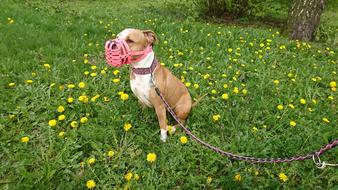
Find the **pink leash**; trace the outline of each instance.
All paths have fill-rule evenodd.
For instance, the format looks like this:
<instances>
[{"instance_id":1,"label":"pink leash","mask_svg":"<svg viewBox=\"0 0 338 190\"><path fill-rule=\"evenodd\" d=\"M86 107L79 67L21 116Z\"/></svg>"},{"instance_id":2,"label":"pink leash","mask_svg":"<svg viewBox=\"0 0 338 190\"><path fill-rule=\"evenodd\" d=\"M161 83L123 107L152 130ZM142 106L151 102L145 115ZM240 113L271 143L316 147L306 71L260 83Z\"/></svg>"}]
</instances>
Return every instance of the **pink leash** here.
<instances>
[{"instance_id":1,"label":"pink leash","mask_svg":"<svg viewBox=\"0 0 338 190\"><path fill-rule=\"evenodd\" d=\"M231 159L249 162L254 163L279 163L286 162L301 161L312 158L316 166L321 169L325 168L327 166L338 166L338 164L331 164L324 162L320 160L319 156L338 145L338 139L337 139L326 145L322 147L318 150L307 154L298 156L283 158L259 158L247 156L243 156L239 155L229 152L224 151L202 140L196 136L187 128L180 122L175 113L171 108L170 106L164 98L157 86L155 84L153 78L153 74L152 77L152 82L155 88L155 90L157 94L161 99L165 105L166 108L175 120L185 132L187 134L193 139L199 143L212 150L224 156L226 156L230 158Z\"/></svg>"}]
</instances>

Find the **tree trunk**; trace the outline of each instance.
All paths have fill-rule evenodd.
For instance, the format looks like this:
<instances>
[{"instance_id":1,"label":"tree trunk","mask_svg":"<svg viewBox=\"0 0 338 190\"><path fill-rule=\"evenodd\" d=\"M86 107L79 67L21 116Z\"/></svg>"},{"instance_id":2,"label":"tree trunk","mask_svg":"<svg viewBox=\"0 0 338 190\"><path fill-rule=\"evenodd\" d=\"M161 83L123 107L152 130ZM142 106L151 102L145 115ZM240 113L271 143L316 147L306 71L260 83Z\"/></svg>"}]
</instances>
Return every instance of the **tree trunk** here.
<instances>
[{"instance_id":1,"label":"tree trunk","mask_svg":"<svg viewBox=\"0 0 338 190\"><path fill-rule=\"evenodd\" d=\"M297 39L306 41L310 41L314 39L315 32L320 20L320 17L322 13L324 8L325 0L294 0L293 4L289 13L288 23L287 26L287 30L289 34L290 39Z\"/></svg>"}]
</instances>

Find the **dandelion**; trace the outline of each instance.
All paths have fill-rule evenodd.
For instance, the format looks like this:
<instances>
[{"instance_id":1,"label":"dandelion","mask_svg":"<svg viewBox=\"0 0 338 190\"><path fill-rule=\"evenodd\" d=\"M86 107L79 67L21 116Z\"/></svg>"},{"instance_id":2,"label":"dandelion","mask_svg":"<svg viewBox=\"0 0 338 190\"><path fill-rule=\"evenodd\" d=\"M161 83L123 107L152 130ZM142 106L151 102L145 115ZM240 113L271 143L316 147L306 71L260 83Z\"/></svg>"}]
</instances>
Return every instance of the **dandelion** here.
<instances>
[{"instance_id":1,"label":"dandelion","mask_svg":"<svg viewBox=\"0 0 338 190\"><path fill-rule=\"evenodd\" d=\"M85 88L86 84L84 82L80 82L78 85L78 87L82 89L83 88Z\"/></svg>"},{"instance_id":2,"label":"dandelion","mask_svg":"<svg viewBox=\"0 0 338 190\"><path fill-rule=\"evenodd\" d=\"M132 179L133 175L133 173L131 172L127 172L129 173L125 174L124 178L128 181L130 181Z\"/></svg>"},{"instance_id":3,"label":"dandelion","mask_svg":"<svg viewBox=\"0 0 338 190\"><path fill-rule=\"evenodd\" d=\"M66 117L65 115L59 115L58 118L59 121L63 121Z\"/></svg>"},{"instance_id":4,"label":"dandelion","mask_svg":"<svg viewBox=\"0 0 338 190\"><path fill-rule=\"evenodd\" d=\"M71 125L72 128L77 128L78 126L78 125L77 121L72 121L70 125Z\"/></svg>"},{"instance_id":5,"label":"dandelion","mask_svg":"<svg viewBox=\"0 0 338 190\"><path fill-rule=\"evenodd\" d=\"M92 71L93 70L97 69L97 66L93 65L94 66L91 66Z\"/></svg>"},{"instance_id":6,"label":"dandelion","mask_svg":"<svg viewBox=\"0 0 338 190\"><path fill-rule=\"evenodd\" d=\"M75 99L71 97L70 96L67 100L68 103L72 103L74 100Z\"/></svg>"},{"instance_id":7,"label":"dandelion","mask_svg":"<svg viewBox=\"0 0 338 190\"><path fill-rule=\"evenodd\" d=\"M58 136L61 137L63 137L65 133L66 132L62 131L60 132L59 132Z\"/></svg>"},{"instance_id":8,"label":"dandelion","mask_svg":"<svg viewBox=\"0 0 338 190\"><path fill-rule=\"evenodd\" d=\"M96 185L96 184L94 180L88 180L86 183L87 188L89 189L93 189Z\"/></svg>"},{"instance_id":9,"label":"dandelion","mask_svg":"<svg viewBox=\"0 0 338 190\"><path fill-rule=\"evenodd\" d=\"M89 71L84 71L84 75L89 75Z\"/></svg>"},{"instance_id":10,"label":"dandelion","mask_svg":"<svg viewBox=\"0 0 338 190\"><path fill-rule=\"evenodd\" d=\"M68 83L67 88L71 89L75 88L75 85L73 84L69 84Z\"/></svg>"},{"instance_id":11,"label":"dandelion","mask_svg":"<svg viewBox=\"0 0 338 190\"><path fill-rule=\"evenodd\" d=\"M221 117L218 113L217 115L213 115L212 117L215 122L219 120Z\"/></svg>"},{"instance_id":12,"label":"dandelion","mask_svg":"<svg viewBox=\"0 0 338 190\"><path fill-rule=\"evenodd\" d=\"M113 157L115 153L113 150L109 150L111 151L108 151L107 155L109 156L107 157Z\"/></svg>"},{"instance_id":13,"label":"dandelion","mask_svg":"<svg viewBox=\"0 0 338 190\"><path fill-rule=\"evenodd\" d=\"M234 50L232 48L228 48L228 52L230 53Z\"/></svg>"},{"instance_id":14,"label":"dandelion","mask_svg":"<svg viewBox=\"0 0 338 190\"><path fill-rule=\"evenodd\" d=\"M304 99L300 99L300 103L302 104L306 104L306 100Z\"/></svg>"},{"instance_id":15,"label":"dandelion","mask_svg":"<svg viewBox=\"0 0 338 190\"><path fill-rule=\"evenodd\" d=\"M123 129L124 127L124 129L126 132L130 130L132 127L133 126L129 123L125 123Z\"/></svg>"},{"instance_id":16,"label":"dandelion","mask_svg":"<svg viewBox=\"0 0 338 190\"><path fill-rule=\"evenodd\" d=\"M53 119L51 121L50 119L48 123L50 127L52 127L56 126L57 122L57 120Z\"/></svg>"},{"instance_id":17,"label":"dandelion","mask_svg":"<svg viewBox=\"0 0 338 190\"><path fill-rule=\"evenodd\" d=\"M87 161L88 164L91 165L95 163L96 161L96 160L93 156L91 159L90 157Z\"/></svg>"},{"instance_id":18,"label":"dandelion","mask_svg":"<svg viewBox=\"0 0 338 190\"><path fill-rule=\"evenodd\" d=\"M61 105L57 108L57 112L61 113L65 111L65 108Z\"/></svg>"},{"instance_id":19,"label":"dandelion","mask_svg":"<svg viewBox=\"0 0 338 190\"><path fill-rule=\"evenodd\" d=\"M50 64L46 63L42 65L47 69L50 69L51 68Z\"/></svg>"},{"instance_id":20,"label":"dandelion","mask_svg":"<svg viewBox=\"0 0 338 190\"><path fill-rule=\"evenodd\" d=\"M97 76L97 73L93 72L95 73L91 73L90 76L95 77Z\"/></svg>"},{"instance_id":21,"label":"dandelion","mask_svg":"<svg viewBox=\"0 0 338 190\"><path fill-rule=\"evenodd\" d=\"M229 85L225 84L223 86L224 89L228 88L228 86Z\"/></svg>"},{"instance_id":22,"label":"dandelion","mask_svg":"<svg viewBox=\"0 0 338 190\"><path fill-rule=\"evenodd\" d=\"M275 80L272 82L276 85L280 84L279 83L279 80Z\"/></svg>"},{"instance_id":23,"label":"dandelion","mask_svg":"<svg viewBox=\"0 0 338 190\"><path fill-rule=\"evenodd\" d=\"M158 156L154 153L149 153L147 156L147 161L150 162L155 162L157 157Z\"/></svg>"},{"instance_id":24,"label":"dandelion","mask_svg":"<svg viewBox=\"0 0 338 190\"><path fill-rule=\"evenodd\" d=\"M288 179L288 177L284 174L286 173L281 173L279 174L279 178L282 182L286 182Z\"/></svg>"},{"instance_id":25,"label":"dandelion","mask_svg":"<svg viewBox=\"0 0 338 190\"><path fill-rule=\"evenodd\" d=\"M291 109L295 109L295 106L292 104L288 104L288 105Z\"/></svg>"},{"instance_id":26,"label":"dandelion","mask_svg":"<svg viewBox=\"0 0 338 190\"><path fill-rule=\"evenodd\" d=\"M295 127L297 125L295 121L290 121L290 126Z\"/></svg>"},{"instance_id":27,"label":"dandelion","mask_svg":"<svg viewBox=\"0 0 338 190\"><path fill-rule=\"evenodd\" d=\"M227 100L229 99L229 95L227 93L223 93L225 94L222 94L222 99Z\"/></svg>"},{"instance_id":28,"label":"dandelion","mask_svg":"<svg viewBox=\"0 0 338 190\"><path fill-rule=\"evenodd\" d=\"M335 81L331 81L329 84L331 88L336 88L337 85Z\"/></svg>"},{"instance_id":29,"label":"dandelion","mask_svg":"<svg viewBox=\"0 0 338 190\"><path fill-rule=\"evenodd\" d=\"M89 62L88 59L84 59L84 63L87 64Z\"/></svg>"},{"instance_id":30,"label":"dandelion","mask_svg":"<svg viewBox=\"0 0 338 190\"><path fill-rule=\"evenodd\" d=\"M103 76L104 74L105 76L106 72L105 70L101 70L100 72Z\"/></svg>"},{"instance_id":31,"label":"dandelion","mask_svg":"<svg viewBox=\"0 0 338 190\"><path fill-rule=\"evenodd\" d=\"M212 90L211 92L212 94L216 94L218 92L216 90Z\"/></svg>"},{"instance_id":32,"label":"dandelion","mask_svg":"<svg viewBox=\"0 0 338 190\"><path fill-rule=\"evenodd\" d=\"M322 120L326 123L330 123L330 121L328 120L329 119L324 117Z\"/></svg>"},{"instance_id":33,"label":"dandelion","mask_svg":"<svg viewBox=\"0 0 338 190\"><path fill-rule=\"evenodd\" d=\"M94 102L101 96L97 94L98 95L96 95L90 99L92 100L90 101Z\"/></svg>"},{"instance_id":34,"label":"dandelion","mask_svg":"<svg viewBox=\"0 0 338 190\"><path fill-rule=\"evenodd\" d=\"M33 80L26 80L27 85L28 84L32 84L33 82Z\"/></svg>"},{"instance_id":35,"label":"dandelion","mask_svg":"<svg viewBox=\"0 0 338 190\"><path fill-rule=\"evenodd\" d=\"M238 182L239 182L243 179L242 178L240 174L236 174L234 177L234 180Z\"/></svg>"},{"instance_id":36,"label":"dandelion","mask_svg":"<svg viewBox=\"0 0 338 190\"><path fill-rule=\"evenodd\" d=\"M139 180L140 176L138 174L134 174L134 178L135 180Z\"/></svg>"},{"instance_id":37,"label":"dandelion","mask_svg":"<svg viewBox=\"0 0 338 190\"><path fill-rule=\"evenodd\" d=\"M21 138L21 142L26 143L28 143L30 139L28 139L30 138L26 136Z\"/></svg>"},{"instance_id":38,"label":"dandelion","mask_svg":"<svg viewBox=\"0 0 338 190\"><path fill-rule=\"evenodd\" d=\"M16 86L15 85L15 83L12 82L7 85L10 87Z\"/></svg>"},{"instance_id":39,"label":"dandelion","mask_svg":"<svg viewBox=\"0 0 338 190\"><path fill-rule=\"evenodd\" d=\"M191 83L190 82L186 82L185 85L186 87L190 87L191 85Z\"/></svg>"},{"instance_id":40,"label":"dandelion","mask_svg":"<svg viewBox=\"0 0 338 190\"><path fill-rule=\"evenodd\" d=\"M84 103L87 103L89 101L87 96L86 95L83 95L79 96L78 100Z\"/></svg>"},{"instance_id":41,"label":"dandelion","mask_svg":"<svg viewBox=\"0 0 338 190\"><path fill-rule=\"evenodd\" d=\"M124 93L120 95L121 100L125 101L128 100L129 96L130 95Z\"/></svg>"},{"instance_id":42,"label":"dandelion","mask_svg":"<svg viewBox=\"0 0 338 190\"><path fill-rule=\"evenodd\" d=\"M207 183L210 184L211 184L212 180L212 178L213 177L209 176L207 178Z\"/></svg>"},{"instance_id":43,"label":"dandelion","mask_svg":"<svg viewBox=\"0 0 338 190\"><path fill-rule=\"evenodd\" d=\"M199 88L199 84L194 84L194 88L197 89Z\"/></svg>"},{"instance_id":44,"label":"dandelion","mask_svg":"<svg viewBox=\"0 0 338 190\"><path fill-rule=\"evenodd\" d=\"M237 93L238 95L239 91L238 87L234 87L233 91L236 95Z\"/></svg>"},{"instance_id":45,"label":"dandelion","mask_svg":"<svg viewBox=\"0 0 338 190\"><path fill-rule=\"evenodd\" d=\"M182 136L181 138L180 136L180 140L181 144L186 144L188 142L188 138L186 136Z\"/></svg>"},{"instance_id":46,"label":"dandelion","mask_svg":"<svg viewBox=\"0 0 338 190\"><path fill-rule=\"evenodd\" d=\"M120 79L119 78L114 78L116 79L112 79L113 84L114 83L116 83L120 82Z\"/></svg>"},{"instance_id":47,"label":"dandelion","mask_svg":"<svg viewBox=\"0 0 338 190\"><path fill-rule=\"evenodd\" d=\"M88 122L88 118L87 117L83 117L79 120L81 121L79 122L83 124Z\"/></svg>"},{"instance_id":48,"label":"dandelion","mask_svg":"<svg viewBox=\"0 0 338 190\"><path fill-rule=\"evenodd\" d=\"M278 105L277 108L279 110L283 110L284 106L283 108L283 105Z\"/></svg>"}]
</instances>

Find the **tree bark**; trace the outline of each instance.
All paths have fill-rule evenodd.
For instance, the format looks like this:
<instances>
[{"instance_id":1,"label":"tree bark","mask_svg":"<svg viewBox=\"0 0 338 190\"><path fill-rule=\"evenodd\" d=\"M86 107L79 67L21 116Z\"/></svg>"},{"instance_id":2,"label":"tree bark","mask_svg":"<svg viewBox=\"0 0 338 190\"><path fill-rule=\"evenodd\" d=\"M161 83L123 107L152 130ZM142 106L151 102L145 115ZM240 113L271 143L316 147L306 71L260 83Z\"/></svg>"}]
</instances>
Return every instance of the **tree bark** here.
<instances>
[{"instance_id":1,"label":"tree bark","mask_svg":"<svg viewBox=\"0 0 338 190\"><path fill-rule=\"evenodd\" d=\"M290 39L297 39L306 41L310 41L314 39L315 35L316 28L318 27L320 19L320 17L324 9L325 0L294 0L293 4L289 13L288 23L287 26L287 30L289 34Z\"/></svg>"}]
</instances>

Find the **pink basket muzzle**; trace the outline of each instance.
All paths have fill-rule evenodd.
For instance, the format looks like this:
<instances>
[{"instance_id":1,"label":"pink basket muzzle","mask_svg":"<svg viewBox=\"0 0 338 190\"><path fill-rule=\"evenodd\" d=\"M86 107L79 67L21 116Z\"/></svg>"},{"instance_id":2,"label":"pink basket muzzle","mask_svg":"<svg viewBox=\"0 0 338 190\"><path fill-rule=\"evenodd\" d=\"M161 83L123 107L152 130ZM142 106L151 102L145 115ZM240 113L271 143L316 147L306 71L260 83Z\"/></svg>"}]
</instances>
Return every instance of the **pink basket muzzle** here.
<instances>
[{"instance_id":1,"label":"pink basket muzzle","mask_svg":"<svg viewBox=\"0 0 338 190\"><path fill-rule=\"evenodd\" d=\"M114 40L110 40L105 43L105 54L106 60L108 64L115 67L119 67L123 65L124 64L129 64L137 62L141 60L151 52L152 50L151 46L148 46L145 50L141 51L131 51L126 41L122 39L112 39ZM132 59L132 56L141 56L136 59Z\"/></svg>"}]
</instances>

